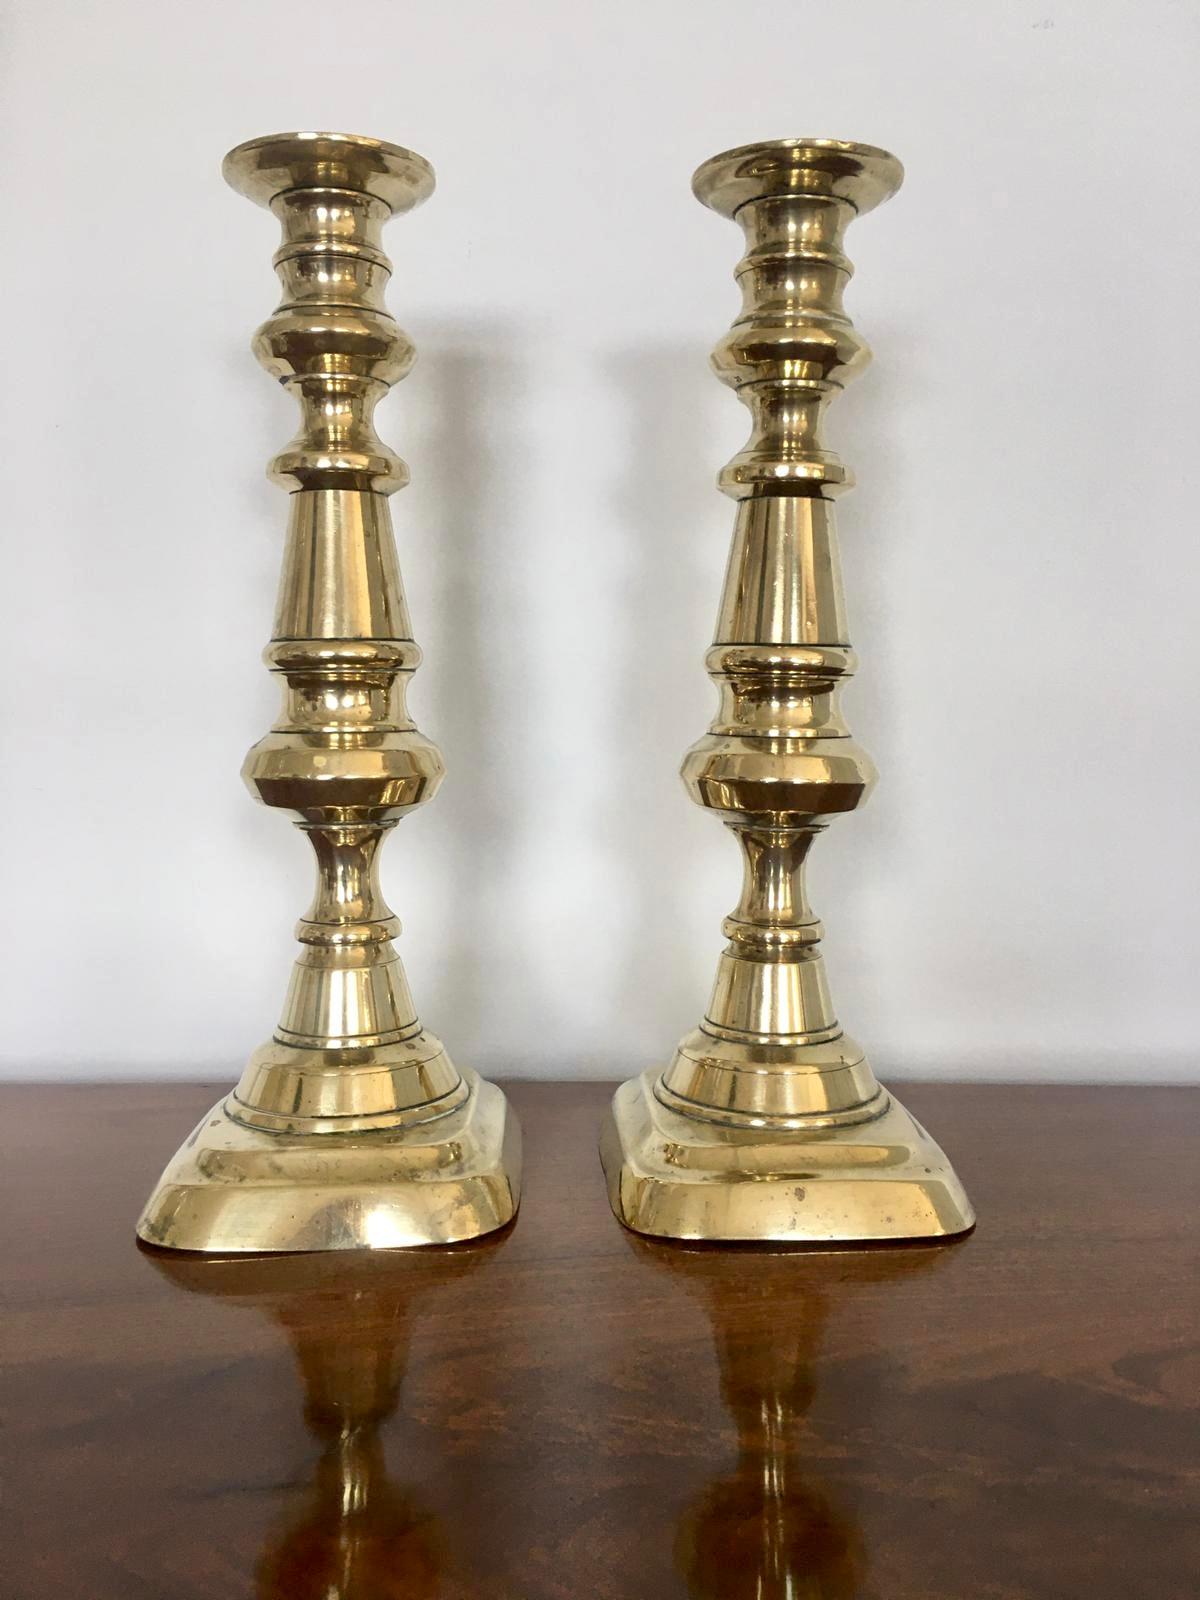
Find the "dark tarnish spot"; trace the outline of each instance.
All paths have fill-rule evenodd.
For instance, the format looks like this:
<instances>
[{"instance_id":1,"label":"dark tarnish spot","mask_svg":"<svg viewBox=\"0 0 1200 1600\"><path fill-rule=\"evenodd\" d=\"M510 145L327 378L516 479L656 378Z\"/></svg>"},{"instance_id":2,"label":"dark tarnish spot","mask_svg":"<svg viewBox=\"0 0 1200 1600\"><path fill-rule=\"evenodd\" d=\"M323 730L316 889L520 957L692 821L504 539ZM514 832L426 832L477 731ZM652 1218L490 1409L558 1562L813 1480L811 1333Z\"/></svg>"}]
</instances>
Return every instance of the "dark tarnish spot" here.
<instances>
[{"instance_id":1,"label":"dark tarnish spot","mask_svg":"<svg viewBox=\"0 0 1200 1600\"><path fill-rule=\"evenodd\" d=\"M796 1185L793 1191L798 1202L803 1202L806 1196L806 1191L804 1185Z\"/></svg>"}]
</instances>

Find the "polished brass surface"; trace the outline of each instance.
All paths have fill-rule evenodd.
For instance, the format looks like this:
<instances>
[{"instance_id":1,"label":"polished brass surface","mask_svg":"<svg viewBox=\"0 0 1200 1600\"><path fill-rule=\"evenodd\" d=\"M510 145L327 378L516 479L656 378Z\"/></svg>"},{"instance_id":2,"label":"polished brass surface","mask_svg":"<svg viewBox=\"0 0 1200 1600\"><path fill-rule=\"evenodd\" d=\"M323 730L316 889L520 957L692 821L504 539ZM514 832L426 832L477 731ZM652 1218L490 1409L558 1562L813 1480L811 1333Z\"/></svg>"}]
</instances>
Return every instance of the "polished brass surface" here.
<instances>
[{"instance_id":1,"label":"polished brass surface","mask_svg":"<svg viewBox=\"0 0 1200 1600\"><path fill-rule=\"evenodd\" d=\"M212 1252L337 1249L450 1243L499 1228L514 1215L519 1195L519 1130L499 1089L454 1066L440 1042L419 1020L393 940L401 927L381 896L378 848L396 822L434 795L443 775L441 755L407 713L404 692L422 656L412 637L386 497L409 480L406 465L375 435L374 405L412 366L415 351L383 305L391 267L380 242L383 223L429 197L434 172L420 155L376 140L330 133L294 133L253 140L227 155L223 172L234 189L272 210L284 234L274 262L283 287L282 303L254 337L258 361L298 399L303 421L296 437L271 463L270 476L291 492L291 513L273 635L264 657L282 685L282 716L247 757L242 776L262 803L294 812L317 857L317 894L295 931L302 947L274 1037L252 1055L236 1090L206 1117L166 1170L137 1225L140 1236L157 1245Z\"/></svg>"},{"instance_id":2,"label":"polished brass surface","mask_svg":"<svg viewBox=\"0 0 1200 1600\"><path fill-rule=\"evenodd\" d=\"M903 176L899 161L873 146L802 138L748 146L712 158L693 177L698 199L743 226L747 249L737 269L743 311L713 354L714 371L746 402L753 419L751 439L718 476L719 487L737 502L733 542L708 669L719 694L716 719L684 758L682 775L690 795L732 828L743 850L742 899L723 925L727 939L707 1014L667 1065L621 1086L600 1147L614 1212L632 1230L684 1239L856 1241L953 1235L971 1227L974 1213L948 1162L926 1133L878 1083L862 1049L843 1030L832 1005L820 948L822 930L806 898L803 869L813 840L832 818L859 805L875 779L872 763L851 738L838 706L840 686L854 670L841 587L833 498L852 484L851 472L821 438L825 407L869 358L841 303L852 268L842 248L847 223L894 194Z\"/></svg>"}]
</instances>

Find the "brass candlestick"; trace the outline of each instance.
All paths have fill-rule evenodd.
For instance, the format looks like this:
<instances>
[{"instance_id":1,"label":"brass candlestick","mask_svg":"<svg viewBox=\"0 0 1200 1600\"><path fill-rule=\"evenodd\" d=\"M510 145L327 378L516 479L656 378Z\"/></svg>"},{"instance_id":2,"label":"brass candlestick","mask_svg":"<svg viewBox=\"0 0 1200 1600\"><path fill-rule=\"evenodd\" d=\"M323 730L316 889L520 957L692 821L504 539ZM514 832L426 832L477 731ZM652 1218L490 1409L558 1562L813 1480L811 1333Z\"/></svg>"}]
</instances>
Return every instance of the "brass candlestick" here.
<instances>
[{"instance_id":1,"label":"brass candlestick","mask_svg":"<svg viewBox=\"0 0 1200 1600\"><path fill-rule=\"evenodd\" d=\"M601 1149L614 1211L634 1231L686 1239L848 1241L953 1235L973 1225L971 1206L944 1156L907 1112L879 1086L861 1048L844 1033L831 1006L819 945L822 929L805 899L804 865L812 841L833 816L856 807L875 778L871 762L850 738L837 706L838 690L855 665L845 626L832 499L853 480L820 436L825 405L869 359L841 304L852 268L841 248L846 224L893 194L903 178L899 161L882 149L830 140L783 140L729 151L702 165L692 183L699 200L742 224L749 247L736 271L744 296L743 312L714 353L713 366L753 413L753 436L717 480L738 505L733 544L708 670L721 698L710 732L688 751L681 771L692 798L730 825L742 846L746 871L741 901L723 926L728 939L707 1014L664 1072L652 1070L620 1087Z\"/></svg>"},{"instance_id":2,"label":"brass candlestick","mask_svg":"<svg viewBox=\"0 0 1200 1600\"><path fill-rule=\"evenodd\" d=\"M213 1252L340 1249L453 1242L498 1229L515 1215L519 1189L519 1129L499 1089L454 1066L440 1043L418 1020L394 944L400 925L381 898L377 852L389 829L434 793L444 773L440 753L416 728L405 707L406 682L419 663L401 584L386 497L407 482L407 467L373 432L374 405L412 366L415 351L383 306L390 265L379 240L383 223L429 197L435 176L424 158L396 146L353 136L303 132L253 140L227 155L223 172L234 189L275 212L284 234L274 261L283 286L283 302L254 338L257 359L301 402L301 432L270 465L271 478L291 491L291 514L274 633L265 657L284 689L282 718L248 756L242 775L261 802L295 812L317 855L317 896L296 929L302 946L276 1035L252 1056L235 1091L206 1117L166 1170L137 1225L141 1238L158 1245Z\"/></svg>"}]
</instances>

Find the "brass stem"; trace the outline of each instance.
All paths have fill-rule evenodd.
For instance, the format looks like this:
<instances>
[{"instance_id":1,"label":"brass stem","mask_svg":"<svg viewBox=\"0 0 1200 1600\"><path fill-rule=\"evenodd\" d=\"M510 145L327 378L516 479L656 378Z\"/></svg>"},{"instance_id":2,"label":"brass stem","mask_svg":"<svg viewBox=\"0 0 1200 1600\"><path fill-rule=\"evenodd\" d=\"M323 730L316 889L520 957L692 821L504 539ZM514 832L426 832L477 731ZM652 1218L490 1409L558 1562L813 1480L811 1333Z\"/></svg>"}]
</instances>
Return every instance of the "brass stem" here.
<instances>
[{"instance_id":1,"label":"brass stem","mask_svg":"<svg viewBox=\"0 0 1200 1600\"><path fill-rule=\"evenodd\" d=\"M870 760L851 738L837 706L841 687L854 668L841 591L833 497L851 484L850 472L821 437L825 407L868 358L842 304L851 266L842 246L847 223L897 190L903 169L886 151L841 141L791 139L734 149L702 165L693 181L700 200L743 225L747 249L737 269L743 309L712 363L752 412L751 439L720 474L719 486L738 503L732 546L708 669L718 692L717 716L683 761L683 778L694 800L720 817L738 837L744 860L743 896L723 925L727 938L707 1013L662 1073L653 1068L618 1088L600 1142L610 1202L619 1220L639 1233L684 1240L820 1243L949 1237L973 1226L971 1205L943 1153L898 1102L881 1088L861 1049L843 1031L831 1002L820 945L822 929L807 901L803 872L814 840L832 818L859 805L875 778Z\"/></svg>"},{"instance_id":2,"label":"brass stem","mask_svg":"<svg viewBox=\"0 0 1200 1600\"><path fill-rule=\"evenodd\" d=\"M296 930L302 945L274 1041L253 1057L236 1092L231 1114L260 1127L367 1118L373 1128L443 1114L462 1102L466 1087L436 1039L422 1030L393 940L400 926L382 900L376 875L378 847L396 822L434 795L444 773L440 752L412 721L404 704L407 681L419 663L395 551L386 497L409 481L407 466L377 437L372 416L377 402L412 366L416 353L383 304L392 266L380 243L383 223L431 194L434 174L422 158L395 146L317 138L311 146L286 138L252 142L227 156L224 172L232 186L269 207L282 224L282 243L274 258L283 293L281 303L252 341L258 359L300 402L301 430L269 466L272 479L291 491L291 510L273 637L265 658L282 685L280 720L248 755L242 776L261 802L296 813L317 854L318 888L313 906ZM404 1044L408 1071L380 1070L387 1048Z\"/></svg>"},{"instance_id":3,"label":"brass stem","mask_svg":"<svg viewBox=\"0 0 1200 1600\"><path fill-rule=\"evenodd\" d=\"M406 710L406 687L422 656L412 636L386 498L409 480L406 465L375 434L376 402L412 367L414 350L383 304L391 266L380 241L383 224L433 192L433 171L420 155L377 140L331 133L291 133L250 141L227 155L223 172L233 188L274 212L284 236L274 258L283 300L253 339L258 361L298 399L299 433L269 466L272 479L291 492L290 512L273 636L264 656L281 687L281 716L246 757L242 776L261 803L292 813L312 844L317 866L316 895L295 929L300 946L278 1028L250 1058L235 1091L207 1116L169 1164L138 1222L139 1236L155 1245L213 1252L343 1250L451 1243L493 1231L512 1219L519 1197L520 1135L501 1090L455 1064L418 1017L394 940L401 928L382 896L378 876L379 848L396 823L434 795L444 773L441 755Z\"/></svg>"},{"instance_id":4,"label":"brass stem","mask_svg":"<svg viewBox=\"0 0 1200 1600\"><path fill-rule=\"evenodd\" d=\"M746 404L752 415L751 439L718 476L719 487L738 502L733 541L708 668L720 700L710 732L688 751L681 773L694 801L718 814L738 836L747 863L743 898L724 926L730 941L721 957L711 1004L698 1030L685 1038L657 1090L665 1104L727 1121L856 1121L882 1114L888 1103L860 1049L843 1032L832 1007L820 947L821 928L806 902L802 871L811 843L832 817L858 806L874 782L874 766L849 735L837 703L841 688L854 669L842 593L833 497L853 483L851 473L821 437L826 405L870 358L843 307L843 291L853 269L843 249L847 223L899 187L902 168L885 152L827 141L784 141L718 156L695 174L696 196L743 227L747 249L735 272L744 297L741 313L714 353L713 368Z\"/></svg>"}]
</instances>

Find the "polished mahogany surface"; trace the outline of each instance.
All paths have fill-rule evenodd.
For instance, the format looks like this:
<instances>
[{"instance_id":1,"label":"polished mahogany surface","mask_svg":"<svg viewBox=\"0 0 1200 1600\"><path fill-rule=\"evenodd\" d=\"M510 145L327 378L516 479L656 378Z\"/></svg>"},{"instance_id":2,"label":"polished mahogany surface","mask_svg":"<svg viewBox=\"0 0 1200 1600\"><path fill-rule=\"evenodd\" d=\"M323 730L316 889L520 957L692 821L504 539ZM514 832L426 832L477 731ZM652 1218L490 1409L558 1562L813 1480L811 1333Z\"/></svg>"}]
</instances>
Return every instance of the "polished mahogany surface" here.
<instances>
[{"instance_id":1,"label":"polished mahogany surface","mask_svg":"<svg viewBox=\"0 0 1200 1600\"><path fill-rule=\"evenodd\" d=\"M609 1214L595 1148L605 1085L509 1085L526 1133L527 1187L517 1223L489 1242L436 1251L214 1260L139 1250L132 1225L165 1157L214 1097L214 1086L12 1088L0 1092L5 1151L2 1369L5 1419L0 1593L8 1600L387 1600L438 1596L469 1600L752 1600L1076 1600L1193 1600L1200 1590L1200 1296L1197 1243L1199 1094L1187 1089L907 1086L905 1103L935 1126L978 1207L979 1229L958 1245L817 1252L659 1245L625 1234Z\"/></svg>"}]
</instances>

